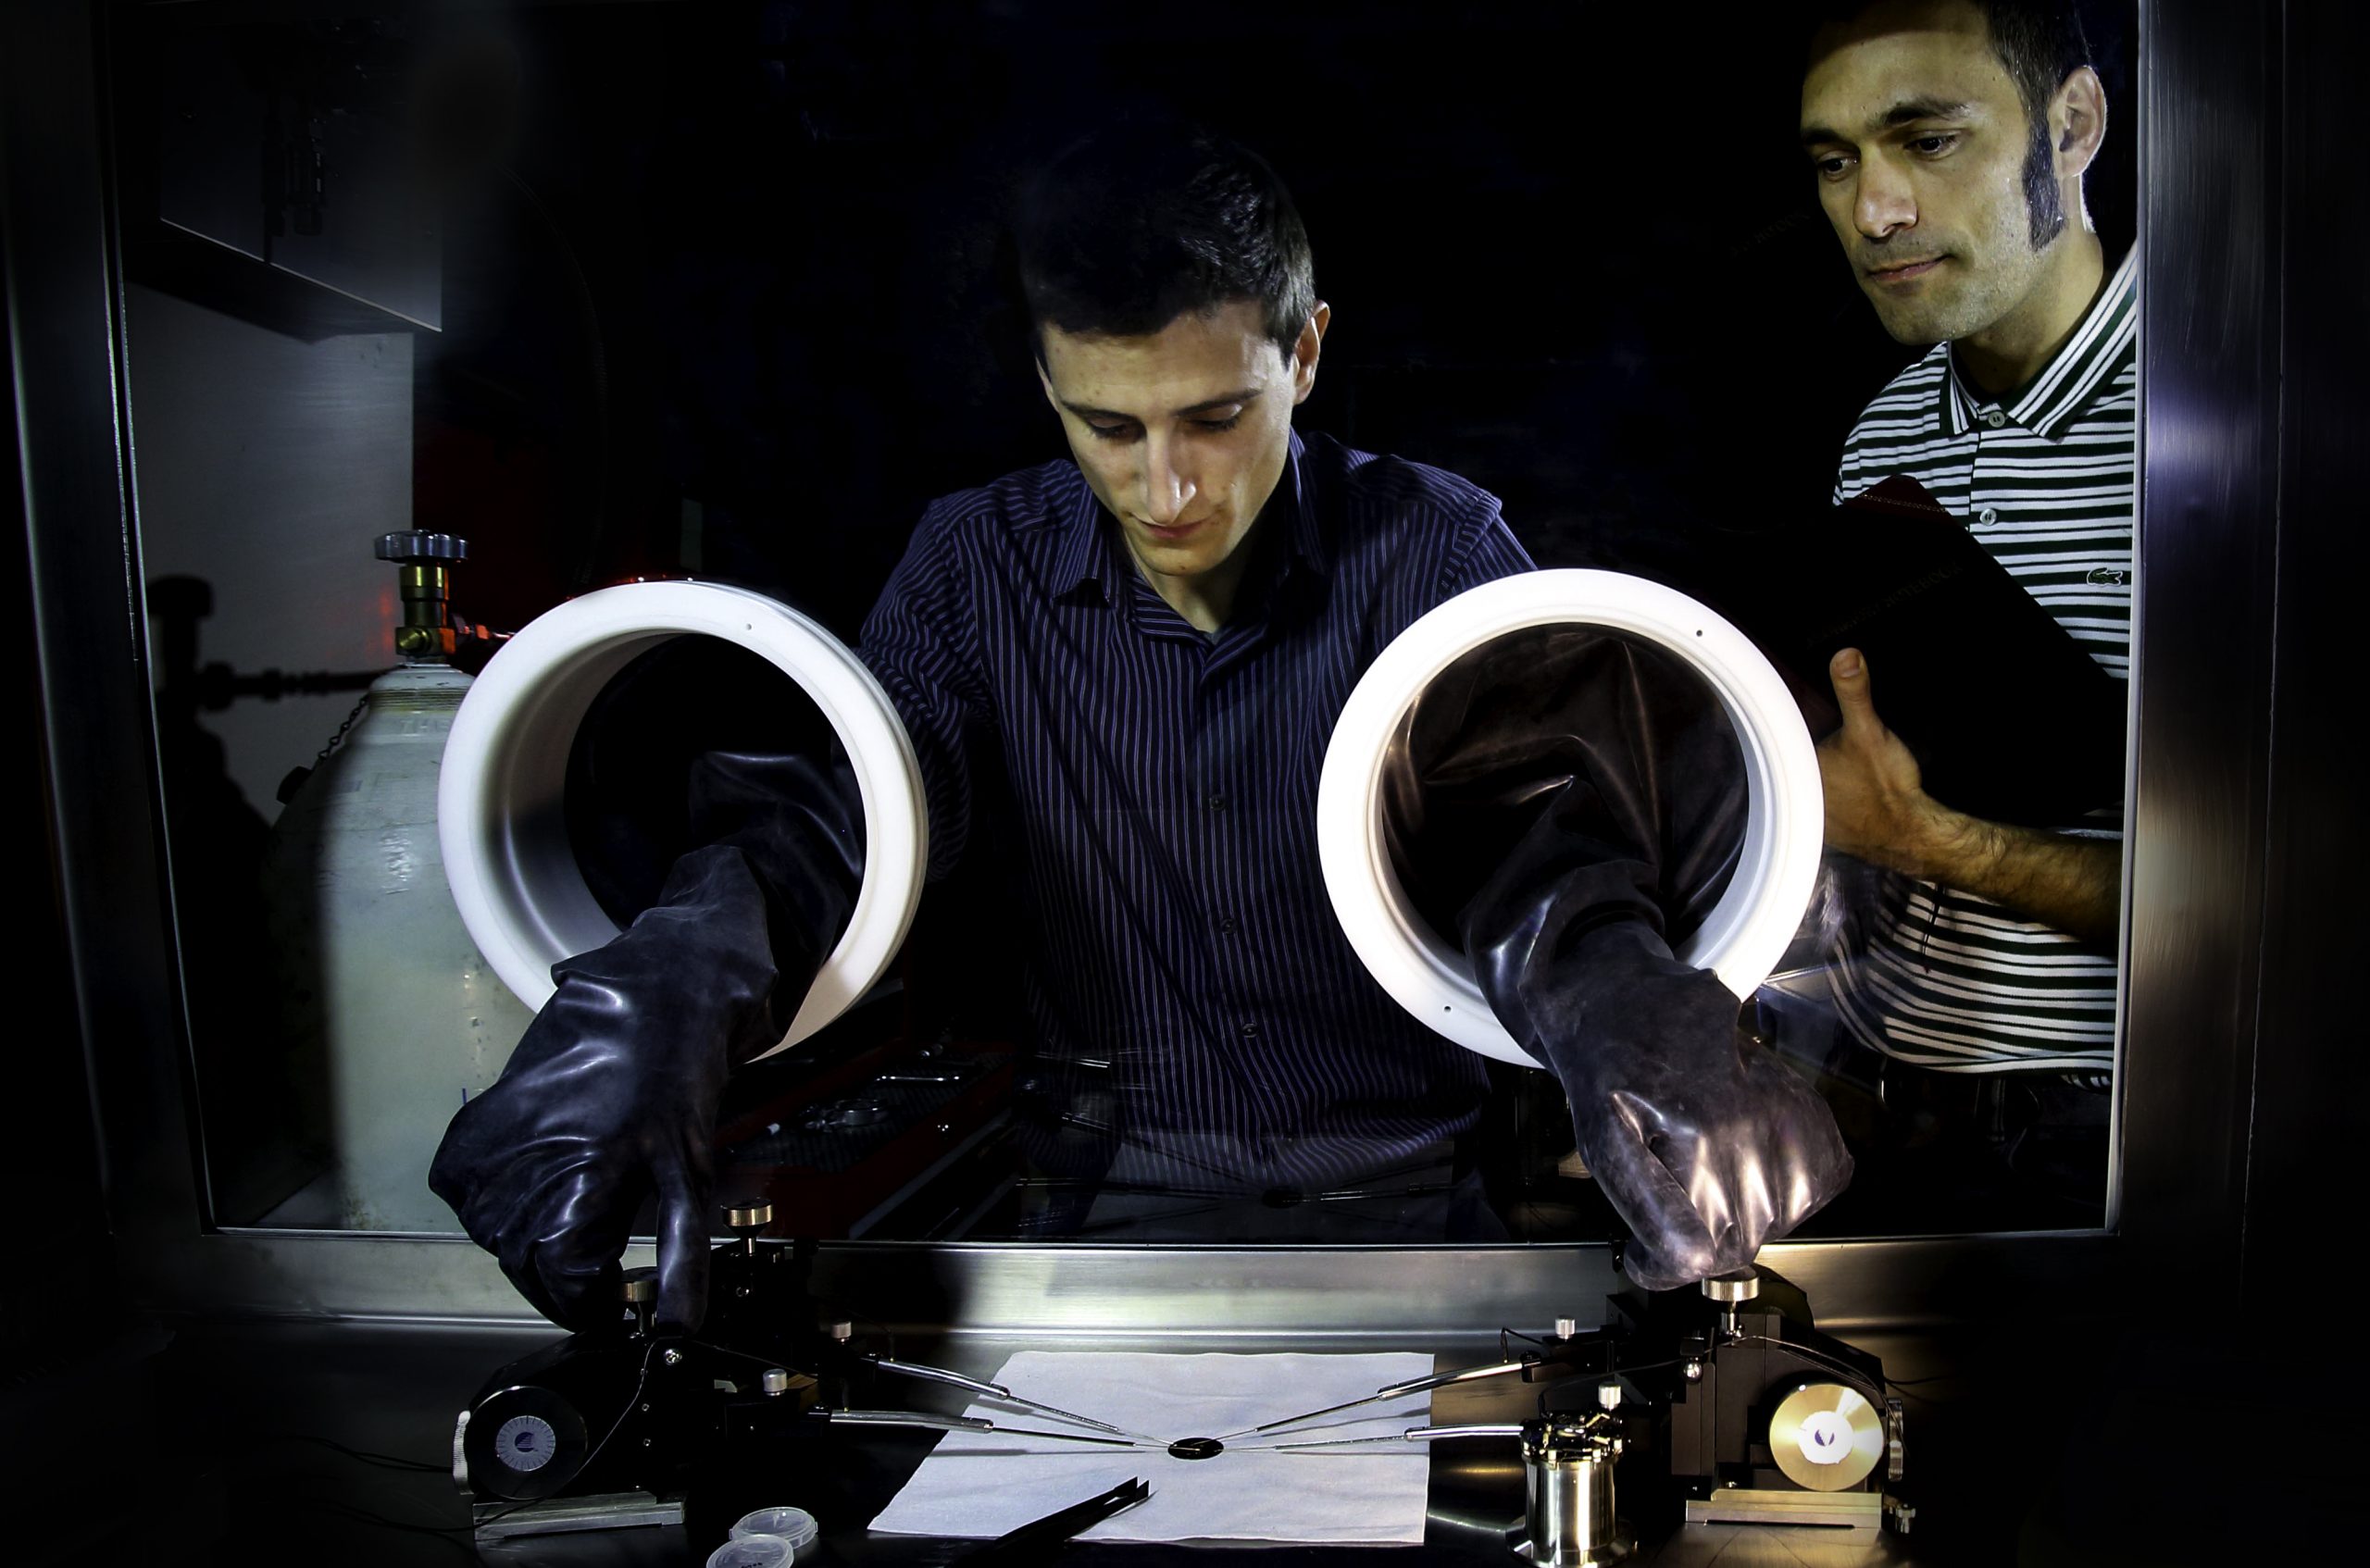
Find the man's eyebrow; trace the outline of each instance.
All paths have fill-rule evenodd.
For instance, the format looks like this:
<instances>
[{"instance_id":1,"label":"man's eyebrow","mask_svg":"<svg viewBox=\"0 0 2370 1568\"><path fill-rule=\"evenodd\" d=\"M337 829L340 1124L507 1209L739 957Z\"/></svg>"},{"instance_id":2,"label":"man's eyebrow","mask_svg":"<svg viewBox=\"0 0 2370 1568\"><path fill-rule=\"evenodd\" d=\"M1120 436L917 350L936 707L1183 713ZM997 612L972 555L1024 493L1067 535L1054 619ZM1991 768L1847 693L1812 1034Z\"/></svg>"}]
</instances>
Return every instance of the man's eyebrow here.
<instances>
[{"instance_id":1,"label":"man's eyebrow","mask_svg":"<svg viewBox=\"0 0 2370 1568\"><path fill-rule=\"evenodd\" d=\"M1926 119L1953 119L1965 117L1975 106L1965 101L1950 101L1929 96L1899 99L1871 122L1876 129L1890 129ZM1853 139L1825 125L1808 125L1801 130L1801 142L1804 146L1850 142Z\"/></svg>"},{"instance_id":2,"label":"man's eyebrow","mask_svg":"<svg viewBox=\"0 0 2370 1568\"><path fill-rule=\"evenodd\" d=\"M1171 411L1175 417L1188 417L1238 404L1250 404L1261 395L1262 389L1253 386ZM1081 404L1063 399L1062 407L1082 418L1101 418L1117 420L1134 420L1136 416L1119 411Z\"/></svg>"},{"instance_id":3,"label":"man's eyebrow","mask_svg":"<svg viewBox=\"0 0 2370 1568\"><path fill-rule=\"evenodd\" d=\"M1888 109L1877 123L1890 128L1927 118L1949 119L1963 118L1975 106L1967 101L1947 101L1937 98L1921 96L1900 100Z\"/></svg>"}]
</instances>

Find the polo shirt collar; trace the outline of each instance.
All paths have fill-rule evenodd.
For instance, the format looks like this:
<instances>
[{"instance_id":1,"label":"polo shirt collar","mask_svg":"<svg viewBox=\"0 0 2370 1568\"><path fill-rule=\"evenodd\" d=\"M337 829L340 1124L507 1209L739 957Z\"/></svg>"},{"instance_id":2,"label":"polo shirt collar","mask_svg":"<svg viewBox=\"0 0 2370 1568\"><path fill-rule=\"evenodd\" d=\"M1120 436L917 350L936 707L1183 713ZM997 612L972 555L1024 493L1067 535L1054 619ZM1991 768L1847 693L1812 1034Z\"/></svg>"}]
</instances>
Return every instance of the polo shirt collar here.
<instances>
[{"instance_id":1,"label":"polo shirt collar","mask_svg":"<svg viewBox=\"0 0 2370 1568\"><path fill-rule=\"evenodd\" d=\"M2137 338L2137 246L2127 254L2066 343L2025 387L2002 399L1980 398L1970 392L1959 375L1954 353L1943 383L1941 417L1944 431L1954 436L1965 433L1992 408L2021 428L2053 441L2061 437L2078 413L2126 361Z\"/></svg>"},{"instance_id":2,"label":"polo shirt collar","mask_svg":"<svg viewBox=\"0 0 2370 1568\"><path fill-rule=\"evenodd\" d=\"M1074 490L1067 502L1063 520L1065 535L1052 579L1058 595L1075 595L1091 584L1106 604L1118 601L1113 583L1133 580L1137 575L1116 527L1079 469L1072 466ZM1296 430L1289 432L1286 460L1268 507L1287 506L1290 518L1289 548L1291 561L1322 573L1330 569L1331 555L1314 497L1304 475L1304 445Z\"/></svg>"}]
</instances>

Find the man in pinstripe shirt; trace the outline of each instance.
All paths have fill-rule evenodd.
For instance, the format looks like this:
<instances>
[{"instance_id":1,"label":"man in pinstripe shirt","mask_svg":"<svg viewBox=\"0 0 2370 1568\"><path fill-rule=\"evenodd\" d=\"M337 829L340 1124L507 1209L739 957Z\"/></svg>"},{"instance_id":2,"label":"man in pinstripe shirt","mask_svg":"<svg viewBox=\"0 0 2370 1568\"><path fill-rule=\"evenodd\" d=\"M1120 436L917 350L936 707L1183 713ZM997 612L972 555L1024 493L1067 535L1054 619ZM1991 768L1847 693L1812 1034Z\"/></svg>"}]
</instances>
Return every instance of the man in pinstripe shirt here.
<instances>
[{"instance_id":1,"label":"man in pinstripe shirt","mask_svg":"<svg viewBox=\"0 0 2370 1568\"><path fill-rule=\"evenodd\" d=\"M1802 133L1823 204L1863 289L1895 338L1935 345L1872 401L1848 439L1835 496L1841 501L1894 474L1917 479L2112 675L2127 674L2132 566L2136 271L2130 256L2111 271L2083 204L2082 181L2105 132L2106 104L2070 6L2047 0L1920 0L1840 8L1815 38L1802 90ZM1890 873L1890 888L1865 940L1840 957L1830 978L1849 1034L1883 1053L1889 1102L1931 1098L1981 1120L2013 1168L2021 1121L2089 1123L2102 1151L2105 1098L2077 1086L2102 1087L2112 1064L2120 853L2116 803L2056 832L1980 821L1925 793L1915 762L1879 718L1882 673L1847 648L1829 669L1844 723L1820 748L1831 845ZM1957 1087L1933 1096L1931 1074L1952 1076Z\"/></svg>"},{"instance_id":2,"label":"man in pinstripe shirt","mask_svg":"<svg viewBox=\"0 0 2370 1568\"><path fill-rule=\"evenodd\" d=\"M1244 149L1174 126L1089 137L1043 172L1016 227L1041 380L1072 454L932 504L864 628L861 653L904 719L927 789L932 874L987 860L1000 924L1016 937L1032 1054L1014 1106L1049 1198L1020 1226L1151 1238L1480 1239L1497 1228L1472 1161L1457 1159L1490 1087L1478 1059L1408 1015L1366 972L1333 916L1315 846L1316 789L1332 728L1355 682L1388 643L1442 600L1530 566L1491 496L1451 474L1292 430L1329 324L1299 218L1276 175ZM645 1193L660 1196L660 1318L700 1321L717 1101L730 1066L776 1037L857 894L849 789L812 755L721 752L702 758L692 811L705 841L676 861L656 902L604 947L555 966L559 984L493 1087L455 1114L430 1180L519 1287L558 1321L613 1319L617 1251ZM1555 1060L1576 1104L1632 1184L1640 1266L1694 1279L1740 1263L1829 1198L1851 1170L1830 1114L1785 1068L1740 1050L1733 1002L1716 977L1671 959L1629 858L1597 883L1570 875L1598 786L1593 772L1550 830L1537 890L1518 881L1491 906L1503 925L1530 915L1555 939L1491 938L1533 1046ZM1590 1014L1574 987L1622 986L1622 1003Z\"/></svg>"},{"instance_id":3,"label":"man in pinstripe shirt","mask_svg":"<svg viewBox=\"0 0 2370 1568\"><path fill-rule=\"evenodd\" d=\"M1530 566L1486 492L1445 472L1293 431L1292 413L1312 390L1331 309L1316 296L1307 238L1279 181L1254 154L1195 132L1158 126L1091 137L1043 171L1018 213L1017 240L1042 386L1072 455L933 503L864 628L861 651L904 718L929 787L933 874L981 854L1003 855L1027 1018L1038 1050L1023 1100L1040 1164L1103 1188L1094 1225L1184 1215L1192 1205L1153 1189L1226 1195L1225 1213L1194 1217L1211 1235L1306 1226L1308 1212L1260 1202L1261 1192L1372 1188L1428 1168L1476 1118L1487 1084L1478 1061L1405 1014L1366 973L1334 920L1315 854L1315 790L1331 725L1362 670L1397 633L1443 599Z\"/></svg>"}]
</instances>

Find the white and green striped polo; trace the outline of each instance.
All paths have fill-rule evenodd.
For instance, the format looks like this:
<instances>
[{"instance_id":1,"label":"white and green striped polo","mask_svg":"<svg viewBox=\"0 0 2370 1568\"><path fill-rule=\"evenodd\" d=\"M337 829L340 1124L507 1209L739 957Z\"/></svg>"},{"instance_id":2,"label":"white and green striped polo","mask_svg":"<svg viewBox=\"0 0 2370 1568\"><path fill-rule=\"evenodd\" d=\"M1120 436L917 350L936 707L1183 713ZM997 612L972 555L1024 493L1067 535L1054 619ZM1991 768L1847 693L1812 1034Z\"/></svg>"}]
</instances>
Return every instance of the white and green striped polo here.
<instances>
[{"instance_id":1,"label":"white and green striped polo","mask_svg":"<svg viewBox=\"0 0 2370 1568\"><path fill-rule=\"evenodd\" d=\"M1894 474L1915 478L2114 677L2127 678L2134 548L2137 383L2135 256L2127 254L2070 340L2032 383L2005 398L1987 401L1960 380L1948 343L1940 344L1897 376L1866 408L1846 442L1835 496L1840 502ZM2097 1072L2112 1066L2116 973L2114 960L1968 892L1895 876L1857 951L1839 952L1829 977L1844 1022L1860 1039L1889 1055L1939 1071L1972 1073L2031 1070ZM2102 812L2066 830L2106 838L2120 834L2119 811ZM1877 713L1884 713L1883 670L1872 669Z\"/></svg>"}]
</instances>

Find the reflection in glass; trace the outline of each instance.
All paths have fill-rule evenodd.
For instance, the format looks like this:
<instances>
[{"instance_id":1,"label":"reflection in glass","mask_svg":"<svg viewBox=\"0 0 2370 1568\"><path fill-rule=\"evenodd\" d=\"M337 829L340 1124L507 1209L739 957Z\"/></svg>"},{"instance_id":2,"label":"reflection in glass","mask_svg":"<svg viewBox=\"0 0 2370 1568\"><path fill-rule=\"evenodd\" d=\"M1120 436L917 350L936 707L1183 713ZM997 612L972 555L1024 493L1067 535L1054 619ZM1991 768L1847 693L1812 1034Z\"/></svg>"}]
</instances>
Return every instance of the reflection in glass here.
<instances>
[{"instance_id":1,"label":"reflection in glass","mask_svg":"<svg viewBox=\"0 0 2370 1568\"><path fill-rule=\"evenodd\" d=\"M1542 206L1603 215L1601 168L1572 157L1566 61L1653 56L1667 19L1564 6L1446 30L1290 22L1266 44L1315 106L1279 119L1222 26L1179 36L1146 17L1039 19L1009 8L959 8L929 30L892 27L846 7L559 6L318 29L217 25L206 7L145 8L127 25L130 67L172 63L167 98L124 93L131 389L175 902L214 1214L221 1222L456 1228L407 1175L373 1193L345 1147L395 1099L336 1062L416 1071L448 1048L467 1064L418 1100L449 1107L481 1083L523 1020L459 963L447 1001L417 1005L331 973L302 927L321 918L318 815L283 815L277 787L338 732L359 691L391 666L396 584L370 541L412 527L468 535L462 612L513 629L568 594L638 574L711 573L768 588L851 638L928 500L1060 451L1019 324L999 291L996 221L1010 177L1099 107L1079 96L1114 56L1173 60L1178 79L1134 83L1139 98L1199 112L1266 153L1303 200L1341 323L1299 428L1437 465L1488 489L1539 564L1607 566L1668 580L1752 627L1736 530L1908 471L2115 676L2128 608L2133 381L2127 192L2091 175L2104 261L2099 306L2049 372L2022 388L1974 385L1945 351L1890 340L1809 202L1793 146L1800 40L1744 20L1692 61L1702 93L1767 126L1770 157L1714 180L1713 240L1682 266L1653 227L1604 217L1581 248L1528 243ZM1414 1159L1343 1166L1339 1182L1241 1189L1238 1151L1172 1143L1110 1163L1130 1041L1045 1058L1018 1024L1013 880L990 863L934 888L893 978L829 1031L737 1076L722 1126L720 1201L771 1191L785 1232L879 1237L1413 1240L1602 1238L1622 1229L1582 1170L1552 1074L1492 1067L1469 1126ZM1995 1016L1998 981L1952 971L1955 913L1905 876L1837 855L1815 920L1755 1006L1756 1027L1833 1104L1862 1164L1858 1183L1811 1227L1825 1235L2097 1224L2102 1213L2114 1026L2112 939L2035 949L2035 972L2077 952L2089 995L2049 1025L2056 1057L2034 1070L1941 1072L1927 1059L1967 1032L1930 1010ZM297 124L289 81L340 81L324 205L258 202L255 174L268 125ZM672 840L612 840L572 790L570 832L612 916L644 900ZM648 792L677 740L614 743L587 732L574 767ZM1593 85L1612 123L1656 113L1651 74L1610 72ZM1877 423L1914 416L1950 423L1926 457L1890 464ZM378 742L346 731L315 782L356 780ZM436 879L361 825L348 862ZM228 268L148 249L161 215ZM341 248L350 213L403 244ZM2110 89L2122 22L2094 39ZM433 221L415 226L414 178L430 181ZM424 1168L435 1116L402 1134ZM1903 993L1901 975L1921 964L1946 982ZM2100 815L2045 826L2111 832ZM2127 137L2102 152L2127 177Z\"/></svg>"}]
</instances>

